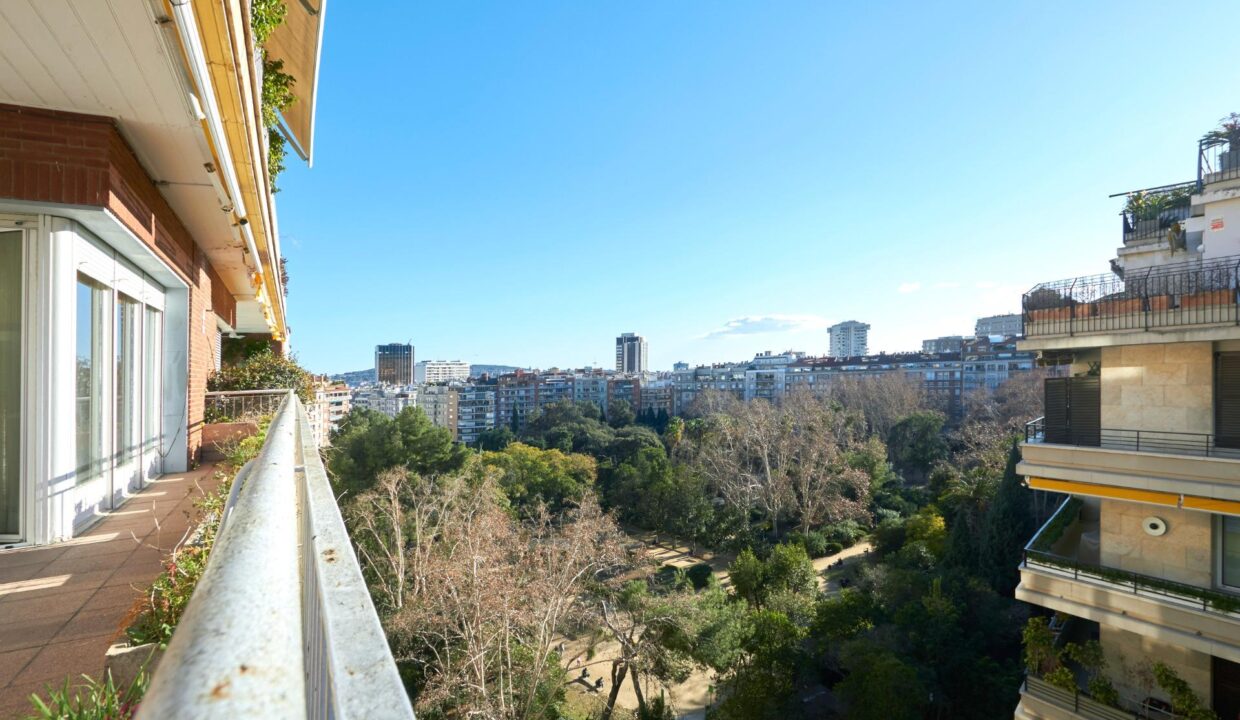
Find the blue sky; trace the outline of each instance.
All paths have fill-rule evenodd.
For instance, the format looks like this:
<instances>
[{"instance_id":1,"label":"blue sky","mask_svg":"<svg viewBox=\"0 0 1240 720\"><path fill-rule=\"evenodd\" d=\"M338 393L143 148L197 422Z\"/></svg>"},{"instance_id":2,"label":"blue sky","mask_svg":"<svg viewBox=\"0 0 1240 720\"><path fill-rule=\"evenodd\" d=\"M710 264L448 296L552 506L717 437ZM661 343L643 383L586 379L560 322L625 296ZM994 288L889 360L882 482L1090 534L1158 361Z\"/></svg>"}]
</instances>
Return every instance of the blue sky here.
<instances>
[{"instance_id":1,"label":"blue sky","mask_svg":"<svg viewBox=\"0 0 1240 720\"><path fill-rule=\"evenodd\" d=\"M633 330L648 337L652 366L744 359L765 349L826 353L826 325L850 318L871 323L871 350L918 349L922 338L971 332L976 316L1018 310L1020 293L1038 281L1104 272L1120 241L1119 201L1108 194L1195 178L1195 139L1240 105L1240 65L1227 61L1226 30L1240 22L1240 3L763 3L759 2L453 2L331 3L320 76L314 168L294 165L279 181L282 243L289 260L292 345L304 365L318 372L370 368L375 343L412 340L419 358L551 367L611 364L618 333Z\"/></svg>"}]
</instances>

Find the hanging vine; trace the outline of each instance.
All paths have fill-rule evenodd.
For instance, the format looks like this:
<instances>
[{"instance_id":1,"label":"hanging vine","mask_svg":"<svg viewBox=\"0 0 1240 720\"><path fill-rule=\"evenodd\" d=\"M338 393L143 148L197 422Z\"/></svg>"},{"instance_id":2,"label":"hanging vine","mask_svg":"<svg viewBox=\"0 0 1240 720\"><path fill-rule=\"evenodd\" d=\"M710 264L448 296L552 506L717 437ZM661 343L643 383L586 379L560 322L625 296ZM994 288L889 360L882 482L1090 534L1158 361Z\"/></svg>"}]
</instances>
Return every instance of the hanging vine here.
<instances>
[{"instance_id":1,"label":"hanging vine","mask_svg":"<svg viewBox=\"0 0 1240 720\"><path fill-rule=\"evenodd\" d=\"M276 179L285 168L286 148L284 136L278 129L279 114L289 108L296 99L293 89L295 78L283 71L283 61L270 58L263 52L263 75L261 93L261 116L268 133L268 174L272 193L277 192ZM253 0L251 4L251 29L256 46L262 48L267 40L283 21L287 11L283 0Z\"/></svg>"}]
</instances>

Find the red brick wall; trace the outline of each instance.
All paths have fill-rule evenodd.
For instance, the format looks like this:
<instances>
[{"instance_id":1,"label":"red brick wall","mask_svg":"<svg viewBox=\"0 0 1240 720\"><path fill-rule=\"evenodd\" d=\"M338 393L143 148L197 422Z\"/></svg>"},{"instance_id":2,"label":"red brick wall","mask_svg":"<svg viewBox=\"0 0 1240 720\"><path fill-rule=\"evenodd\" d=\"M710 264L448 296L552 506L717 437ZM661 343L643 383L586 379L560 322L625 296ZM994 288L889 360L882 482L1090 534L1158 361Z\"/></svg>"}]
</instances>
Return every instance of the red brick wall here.
<instances>
[{"instance_id":1,"label":"red brick wall","mask_svg":"<svg viewBox=\"0 0 1240 720\"><path fill-rule=\"evenodd\" d=\"M177 217L109 118L0 104L0 198L106 208L189 284L188 442L191 459L199 455L206 378L214 368L214 348L218 332L212 310L231 323L235 320L235 301L193 238Z\"/></svg>"}]
</instances>

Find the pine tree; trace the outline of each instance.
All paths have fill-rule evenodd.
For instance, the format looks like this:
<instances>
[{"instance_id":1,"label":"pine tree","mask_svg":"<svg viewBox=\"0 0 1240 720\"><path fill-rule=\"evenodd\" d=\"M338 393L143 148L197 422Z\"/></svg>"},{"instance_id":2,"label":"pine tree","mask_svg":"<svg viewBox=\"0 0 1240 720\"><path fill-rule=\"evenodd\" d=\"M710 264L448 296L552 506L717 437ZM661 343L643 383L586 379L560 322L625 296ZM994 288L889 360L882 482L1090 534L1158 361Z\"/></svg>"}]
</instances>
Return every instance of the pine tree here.
<instances>
[{"instance_id":1,"label":"pine tree","mask_svg":"<svg viewBox=\"0 0 1240 720\"><path fill-rule=\"evenodd\" d=\"M1023 485L1015 467L1021 458L1017 443L1013 442L1004 474L987 515L984 541L981 551L983 573L996 591L1002 595L1011 596L1019 579L1019 567L1023 549L1035 530L1031 496L1032 492Z\"/></svg>"}]
</instances>

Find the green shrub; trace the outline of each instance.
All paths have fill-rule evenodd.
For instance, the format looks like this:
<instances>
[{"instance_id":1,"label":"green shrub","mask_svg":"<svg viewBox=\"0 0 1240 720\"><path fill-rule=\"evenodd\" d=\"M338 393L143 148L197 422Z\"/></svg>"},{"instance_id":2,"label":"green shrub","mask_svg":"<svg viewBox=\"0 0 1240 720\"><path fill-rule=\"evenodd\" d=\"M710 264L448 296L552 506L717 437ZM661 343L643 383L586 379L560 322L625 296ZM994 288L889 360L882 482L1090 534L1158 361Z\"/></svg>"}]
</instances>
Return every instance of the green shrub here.
<instances>
[{"instance_id":1,"label":"green shrub","mask_svg":"<svg viewBox=\"0 0 1240 720\"><path fill-rule=\"evenodd\" d=\"M867 530L854 520L846 520L840 522L827 525L822 528L822 533L828 542L836 542L847 548L853 545L867 534Z\"/></svg>"},{"instance_id":2,"label":"green shrub","mask_svg":"<svg viewBox=\"0 0 1240 720\"><path fill-rule=\"evenodd\" d=\"M1060 689L1073 693L1078 692L1078 689L1074 675L1070 669L1062 665L1048 672L1043 676L1043 680L1049 684Z\"/></svg>"},{"instance_id":3,"label":"green shrub","mask_svg":"<svg viewBox=\"0 0 1240 720\"><path fill-rule=\"evenodd\" d=\"M1091 697L1098 702L1113 707L1119 707L1119 693L1108 678L1102 675L1097 675L1090 679L1088 685L1088 690Z\"/></svg>"},{"instance_id":4,"label":"green shrub","mask_svg":"<svg viewBox=\"0 0 1240 720\"><path fill-rule=\"evenodd\" d=\"M687 569L685 573L688 579L692 584L696 591L706 587L713 576L713 571L710 565L706 563L697 563Z\"/></svg>"},{"instance_id":5,"label":"green shrub","mask_svg":"<svg viewBox=\"0 0 1240 720\"><path fill-rule=\"evenodd\" d=\"M822 554L814 557L822 557L836 555L844 550L844 546L838 542L827 542L824 546L824 551Z\"/></svg>"},{"instance_id":6,"label":"green shrub","mask_svg":"<svg viewBox=\"0 0 1240 720\"><path fill-rule=\"evenodd\" d=\"M314 400L313 379L310 373L298 365L294 358L276 354L268 347L246 358L236 365L225 367L208 378L208 391L231 391L281 389L293 389L305 404Z\"/></svg>"}]
</instances>

